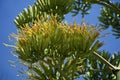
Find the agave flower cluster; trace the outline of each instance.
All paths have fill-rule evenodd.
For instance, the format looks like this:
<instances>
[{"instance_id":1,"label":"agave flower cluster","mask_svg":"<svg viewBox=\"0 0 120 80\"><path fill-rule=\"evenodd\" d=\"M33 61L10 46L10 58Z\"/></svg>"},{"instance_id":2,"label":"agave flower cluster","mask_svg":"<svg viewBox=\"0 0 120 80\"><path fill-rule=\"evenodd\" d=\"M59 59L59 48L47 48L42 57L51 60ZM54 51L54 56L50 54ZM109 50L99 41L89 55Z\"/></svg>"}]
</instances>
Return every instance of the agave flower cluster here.
<instances>
[{"instance_id":1,"label":"agave flower cluster","mask_svg":"<svg viewBox=\"0 0 120 80\"><path fill-rule=\"evenodd\" d=\"M31 70L26 73L30 76L28 77L35 80L44 80L48 79L53 80L72 80L76 78L80 77L82 70L84 67L83 63L86 58L86 56L88 56L92 55L93 51L97 51L98 49L101 45L96 39L97 39L99 35L99 31L94 27L87 25L82 26L78 25L75 23L72 25L67 24L63 23L57 21L55 17L52 17L45 21L44 22L42 18L39 19L38 22L33 22L31 25L27 24L23 27L25 28L21 28L18 34L18 39L16 45L16 52L21 60L24 62L29 69L29 70Z\"/></svg>"}]
</instances>

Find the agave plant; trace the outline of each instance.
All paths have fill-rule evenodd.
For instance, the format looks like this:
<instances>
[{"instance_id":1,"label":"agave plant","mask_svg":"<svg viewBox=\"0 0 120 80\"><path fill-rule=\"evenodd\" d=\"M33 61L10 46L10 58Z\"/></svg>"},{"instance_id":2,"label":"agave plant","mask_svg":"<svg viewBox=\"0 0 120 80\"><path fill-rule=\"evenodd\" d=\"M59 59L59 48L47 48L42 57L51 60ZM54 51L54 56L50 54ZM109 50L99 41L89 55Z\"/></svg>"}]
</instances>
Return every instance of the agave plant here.
<instances>
[{"instance_id":1,"label":"agave plant","mask_svg":"<svg viewBox=\"0 0 120 80\"><path fill-rule=\"evenodd\" d=\"M119 9L117 8L112 8L116 6L114 4L113 6L109 0L102 1L98 0L37 0L34 4L33 6L28 6L28 9L25 8L22 13L21 13L16 17L14 21L19 31L17 35L15 35L16 43L16 45L14 46L9 45L10 47L14 47L19 58L23 64L24 65L28 67L28 71L25 72L28 74L29 79L36 80L73 80L80 77L80 75L87 74L84 79L89 80L97 80L106 79L119 80L119 77L120 72L115 72L116 71L120 70L116 67L114 67L120 65L119 64L119 55L115 55L115 53L112 58L108 53L104 52L100 52L101 57L98 57L102 60L100 60L94 56L96 55L97 57L96 51L103 45L97 39L99 35L99 31L94 27L89 25L84 25L80 26L75 23L72 25L64 23L62 23L63 18L64 20L64 15L72 11L73 15L77 15L80 10L83 18L85 14L88 14L88 10L91 8L92 4L99 4L107 7L110 9L104 8L102 9L101 14L106 12L107 10L107 13L116 11L115 15L119 20ZM119 33L120 32L116 30L116 24L110 23L114 28L115 25L115 32ZM101 58L103 56L107 60L110 61L106 63L103 58ZM99 17L100 21L104 23L103 18ZM111 16L112 14L106 15L108 14L104 14L101 16ZM114 72L117 74L118 78L115 78ZM108 17L103 17L107 20ZM108 26L110 24L104 24ZM111 21L115 21L111 19L110 17ZM111 12L111 8L113 9ZM108 63L111 62L113 64ZM113 17L111 18L114 18L114 14ZM119 34L116 35L119 36ZM112 64L116 65L114 66ZM111 65L113 66L112 68Z\"/></svg>"},{"instance_id":2,"label":"agave plant","mask_svg":"<svg viewBox=\"0 0 120 80\"><path fill-rule=\"evenodd\" d=\"M49 79L56 80L73 80L79 77L80 77L85 65L84 62L85 61L87 56L89 56L93 55L93 51L97 51L102 45L97 39L99 35L99 32L95 27L87 25L82 26L78 25L75 23L72 25L67 24L59 22L54 16L49 17L46 21L42 20L45 18L43 17L41 17L37 19L37 24L34 20L30 26L29 23L25 24L23 28L22 26L17 35L17 37L16 48L15 48L19 58L23 63L25 65L28 67L29 71L26 72L29 76L30 79L38 80L42 79L43 80Z\"/></svg>"}]
</instances>

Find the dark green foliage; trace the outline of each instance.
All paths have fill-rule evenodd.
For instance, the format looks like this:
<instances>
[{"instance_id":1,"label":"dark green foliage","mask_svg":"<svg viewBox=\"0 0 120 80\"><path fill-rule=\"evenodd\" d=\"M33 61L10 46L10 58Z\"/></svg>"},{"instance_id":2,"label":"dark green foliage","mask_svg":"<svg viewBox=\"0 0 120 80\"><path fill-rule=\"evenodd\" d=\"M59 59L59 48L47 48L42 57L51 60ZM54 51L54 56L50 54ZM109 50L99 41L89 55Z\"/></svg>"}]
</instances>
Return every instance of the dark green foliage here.
<instances>
[{"instance_id":1,"label":"dark green foliage","mask_svg":"<svg viewBox=\"0 0 120 80\"><path fill-rule=\"evenodd\" d=\"M76 16L81 10L81 14L84 19L84 17L85 15L90 13L87 11L91 8L91 4L88 2L83 2L83 0L76 0L74 4L74 7L75 5L73 12L72 10L73 16Z\"/></svg>"},{"instance_id":2,"label":"dark green foliage","mask_svg":"<svg viewBox=\"0 0 120 80\"><path fill-rule=\"evenodd\" d=\"M36 20L37 22L37 18L41 17L39 16L44 16L48 18L48 15L52 15L56 16L56 14L58 18L56 18L60 21L62 21L64 18L65 14L69 13L73 8L74 6L73 7L74 0L37 0L34 4L33 6L28 6L28 9L25 8L22 13L21 13L16 17L14 21L16 25L18 28L23 27L26 23L30 23L30 25L33 20L35 21Z\"/></svg>"},{"instance_id":3,"label":"dark green foliage","mask_svg":"<svg viewBox=\"0 0 120 80\"><path fill-rule=\"evenodd\" d=\"M84 78L86 80L116 80L116 76L114 71L111 69L110 68L110 67L105 64L103 63L105 62L103 62L98 58L93 55L93 57L88 57L88 59L86 61L86 65L87 65L84 71L86 75ZM118 51L118 54L114 53L115 54L109 55L111 54L105 51L100 51L102 52L97 52L102 56L108 61L114 65L117 66L119 65L120 61L119 62L120 57L120 53Z\"/></svg>"},{"instance_id":4,"label":"dark green foliage","mask_svg":"<svg viewBox=\"0 0 120 80\"><path fill-rule=\"evenodd\" d=\"M100 25L104 28L109 28L107 27L112 26L114 34L117 38L120 38L120 13L118 13L109 8L105 7L106 8L102 8L101 11L101 16L99 17L99 21L102 23ZM115 3L115 4L118 9L119 12L120 7L120 3Z\"/></svg>"}]
</instances>

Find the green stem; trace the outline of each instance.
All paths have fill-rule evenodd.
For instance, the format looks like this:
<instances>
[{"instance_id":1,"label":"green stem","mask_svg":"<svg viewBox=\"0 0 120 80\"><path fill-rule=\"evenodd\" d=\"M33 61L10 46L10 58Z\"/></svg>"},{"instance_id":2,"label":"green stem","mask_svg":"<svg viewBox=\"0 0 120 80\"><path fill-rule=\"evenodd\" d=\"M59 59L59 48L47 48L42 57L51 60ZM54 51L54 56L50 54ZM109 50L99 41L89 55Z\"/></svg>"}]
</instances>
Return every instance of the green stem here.
<instances>
[{"instance_id":1,"label":"green stem","mask_svg":"<svg viewBox=\"0 0 120 80\"><path fill-rule=\"evenodd\" d=\"M117 79L115 80L120 80L120 70L118 70L116 73L116 75ZM120 63L118 67L119 68L120 68Z\"/></svg>"},{"instance_id":2,"label":"green stem","mask_svg":"<svg viewBox=\"0 0 120 80\"><path fill-rule=\"evenodd\" d=\"M107 65L112 68L113 72L114 70L117 78L116 80L120 80L120 64L120 62L118 67L113 66L111 63L110 63L104 58L102 56L95 52L92 52L100 59Z\"/></svg>"},{"instance_id":3,"label":"green stem","mask_svg":"<svg viewBox=\"0 0 120 80\"><path fill-rule=\"evenodd\" d=\"M113 68L111 69L115 71L118 70L120 71L120 68L115 66L110 63L104 58L96 52L95 51L93 52L94 54L95 55L100 59L107 65L111 68Z\"/></svg>"}]
</instances>

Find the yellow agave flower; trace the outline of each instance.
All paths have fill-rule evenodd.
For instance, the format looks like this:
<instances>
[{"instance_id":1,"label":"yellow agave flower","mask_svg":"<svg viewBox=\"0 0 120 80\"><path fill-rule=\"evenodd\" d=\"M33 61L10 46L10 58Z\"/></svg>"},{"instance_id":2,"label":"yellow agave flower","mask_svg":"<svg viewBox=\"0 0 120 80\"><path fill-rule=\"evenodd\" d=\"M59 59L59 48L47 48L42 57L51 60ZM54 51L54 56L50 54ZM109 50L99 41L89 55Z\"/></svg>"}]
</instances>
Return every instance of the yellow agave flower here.
<instances>
[{"instance_id":1,"label":"yellow agave flower","mask_svg":"<svg viewBox=\"0 0 120 80\"><path fill-rule=\"evenodd\" d=\"M59 79L60 76L59 76L61 73L62 78L67 80L72 78L73 75L78 72L79 75L81 70L78 70L84 68L82 64L86 58L86 56L88 56L92 55L93 51L97 51L102 44L98 41L97 42L98 35L99 37L99 32L95 27L87 25L82 26L75 24L77 23L72 24L74 25L70 24L71 25L63 23L57 21L55 17L51 16L48 20L44 21L40 18L39 17L38 22L33 22L31 27L29 24L27 24L23 27L25 28L21 28L18 34L19 39L18 40L16 46L18 47L16 51L20 59L26 62L27 63L34 65L31 69L32 70L39 74L40 73L45 75L50 78L53 78L52 72L50 71L54 69L54 71L53 71L57 77L53 79ZM39 79L44 79L44 78L39 76ZM65 74L63 71L69 72ZM71 78L67 78L70 77L71 77ZM34 76L36 76L35 74Z\"/></svg>"}]
</instances>

